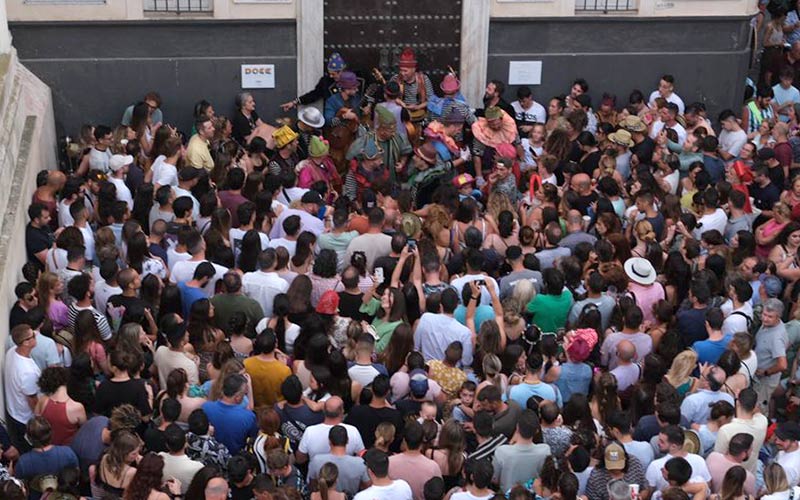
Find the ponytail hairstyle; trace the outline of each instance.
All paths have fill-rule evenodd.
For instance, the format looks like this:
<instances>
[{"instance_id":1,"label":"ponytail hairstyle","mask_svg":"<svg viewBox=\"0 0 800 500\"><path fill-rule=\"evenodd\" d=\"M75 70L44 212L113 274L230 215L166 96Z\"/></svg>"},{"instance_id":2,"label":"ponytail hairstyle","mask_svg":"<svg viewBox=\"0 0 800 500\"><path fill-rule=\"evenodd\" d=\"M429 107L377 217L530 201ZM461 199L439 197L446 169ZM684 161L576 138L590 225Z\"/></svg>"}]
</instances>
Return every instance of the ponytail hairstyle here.
<instances>
[{"instance_id":1,"label":"ponytail hairstyle","mask_svg":"<svg viewBox=\"0 0 800 500\"><path fill-rule=\"evenodd\" d=\"M502 388L502 364L498 356L492 353L483 356L482 367L485 380L489 381L493 385Z\"/></svg>"},{"instance_id":2,"label":"ponytail hairstyle","mask_svg":"<svg viewBox=\"0 0 800 500\"><path fill-rule=\"evenodd\" d=\"M286 345L285 341L286 329L286 320L290 310L290 302L288 296L284 293L275 295L273 303L273 316L277 319L274 329L277 341L277 345L282 352L286 352Z\"/></svg>"},{"instance_id":3,"label":"ponytail hairstyle","mask_svg":"<svg viewBox=\"0 0 800 500\"><path fill-rule=\"evenodd\" d=\"M338 468L335 463L327 462L322 467L319 472L318 481L318 489L322 500L328 500L329 491L335 484L338 478Z\"/></svg>"},{"instance_id":4,"label":"ponytail hairstyle","mask_svg":"<svg viewBox=\"0 0 800 500\"><path fill-rule=\"evenodd\" d=\"M366 276L367 272L367 260L365 252L361 251L356 251L352 253L351 261L351 265L357 269L360 277Z\"/></svg>"}]
</instances>

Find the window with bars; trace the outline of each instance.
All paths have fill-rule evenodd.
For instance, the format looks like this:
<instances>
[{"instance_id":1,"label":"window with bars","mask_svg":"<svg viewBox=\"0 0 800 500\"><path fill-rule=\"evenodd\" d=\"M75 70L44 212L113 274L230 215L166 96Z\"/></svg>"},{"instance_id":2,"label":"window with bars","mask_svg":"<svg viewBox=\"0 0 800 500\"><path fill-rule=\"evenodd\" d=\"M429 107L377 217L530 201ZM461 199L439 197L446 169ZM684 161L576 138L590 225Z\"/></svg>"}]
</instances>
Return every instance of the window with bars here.
<instances>
[{"instance_id":1,"label":"window with bars","mask_svg":"<svg viewBox=\"0 0 800 500\"><path fill-rule=\"evenodd\" d=\"M601 12L603 13L614 12L637 11L637 0L576 0L575 7L576 12Z\"/></svg>"},{"instance_id":2,"label":"window with bars","mask_svg":"<svg viewBox=\"0 0 800 500\"><path fill-rule=\"evenodd\" d=\"M184 13L208 13L213 12L213 0L144 0L144 12L158 12L175 13L179 14Z\"/></svg>"}]
</instances>

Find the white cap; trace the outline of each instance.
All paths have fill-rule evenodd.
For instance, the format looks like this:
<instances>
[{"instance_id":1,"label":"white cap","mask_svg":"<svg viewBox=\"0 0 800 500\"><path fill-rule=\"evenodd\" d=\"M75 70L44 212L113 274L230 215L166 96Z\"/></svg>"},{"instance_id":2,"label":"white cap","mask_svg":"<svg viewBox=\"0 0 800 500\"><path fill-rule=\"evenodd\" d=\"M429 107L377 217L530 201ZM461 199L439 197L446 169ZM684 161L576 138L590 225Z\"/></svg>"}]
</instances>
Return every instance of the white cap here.
<instances>
[{"instance_id":1,"label":"white cap","mask_svg":"<svg viewBox=\"0 0 800 500\"><path fill-rule=\"evenodd\" d=\"M109 168L112 172L116 172L125 166L132 164L134 160L133 156L129 155L113 155L109 161Z\"/></svg>"}]
</instances>

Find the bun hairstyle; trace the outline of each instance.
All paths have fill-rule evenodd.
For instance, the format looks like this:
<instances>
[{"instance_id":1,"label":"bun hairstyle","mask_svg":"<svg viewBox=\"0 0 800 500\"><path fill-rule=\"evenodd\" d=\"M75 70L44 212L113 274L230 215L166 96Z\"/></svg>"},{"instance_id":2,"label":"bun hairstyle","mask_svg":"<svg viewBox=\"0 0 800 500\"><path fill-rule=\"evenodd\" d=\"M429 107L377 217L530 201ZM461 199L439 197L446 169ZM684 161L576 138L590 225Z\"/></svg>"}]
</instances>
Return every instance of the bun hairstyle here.
<instances>
[{"instance_id":1,"label":"bun hairstyle","mask_svg":"<svg viewBox=\"0 0 800 500\"><path fill-rule=\"evenodd\" d=\"M656 235L652 226L651 223L645 220L640 220L634 227L634 231L637 238L645 242L650 242L656 240Z\"/></svg>"}]
</instances>

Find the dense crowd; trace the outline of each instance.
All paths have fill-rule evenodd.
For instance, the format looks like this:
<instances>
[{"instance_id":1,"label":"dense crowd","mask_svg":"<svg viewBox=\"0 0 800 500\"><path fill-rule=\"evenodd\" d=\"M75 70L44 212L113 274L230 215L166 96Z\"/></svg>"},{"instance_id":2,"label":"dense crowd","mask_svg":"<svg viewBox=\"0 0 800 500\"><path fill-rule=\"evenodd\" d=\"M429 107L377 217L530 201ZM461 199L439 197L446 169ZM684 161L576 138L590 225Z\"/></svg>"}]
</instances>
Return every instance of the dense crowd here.
<instances>
[{"instance_id":1,"label":"dense crowd","mask_svg":"<svg viewBox=\"0 0 800 500\"><path fill-rule=\"evenodd\" d=\"M482 107L475 109L462 97L457 75L447 74L436 89L408 48L400 55L398 75L366 82L333 53L315 90L281 106L298 114L276 126L259 118L252 94L240 93L232 119L220 116L206 100L196 104L191 132L171 127L155 91L126 109L118 126L86 125L69 153L68 169L40 172L28 211L24 280L16 285L3 371L7 417L1 429L0 499L172 499L473 500L477 499L630 500L794 500L800 498L800 375L797 353L800 342L800 128L792 51L782 55L739 110L723 110L713 122L702 103L683 103L672 75L663 75L650 95L634 89L624 103L577 78L566 93L540 103L528 87L518 87L512 103L502 81L488 82Z\"/></svg>"}]
</instances>

